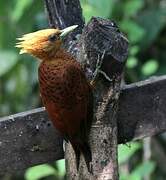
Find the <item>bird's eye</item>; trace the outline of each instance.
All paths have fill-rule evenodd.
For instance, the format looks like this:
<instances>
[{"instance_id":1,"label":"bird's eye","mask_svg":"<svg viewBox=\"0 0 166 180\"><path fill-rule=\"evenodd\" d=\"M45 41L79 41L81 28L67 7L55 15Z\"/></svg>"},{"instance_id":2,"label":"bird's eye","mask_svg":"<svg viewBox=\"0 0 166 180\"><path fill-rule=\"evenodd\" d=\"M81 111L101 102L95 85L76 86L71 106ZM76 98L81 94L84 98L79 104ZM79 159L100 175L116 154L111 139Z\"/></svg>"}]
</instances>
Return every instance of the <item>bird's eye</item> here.
<instances>
[{"instance_id":1,"label":"bird's eye","mask_svg":"<svg viewBox=\"0 0 166 180\"><path fill-rule=\"evenodd\" d=\"M48 38L49 41L52 42L56 42L54 41L58 40L58 38L59 38L57 34L51 34Z\"/></svg>"}]
</instances>

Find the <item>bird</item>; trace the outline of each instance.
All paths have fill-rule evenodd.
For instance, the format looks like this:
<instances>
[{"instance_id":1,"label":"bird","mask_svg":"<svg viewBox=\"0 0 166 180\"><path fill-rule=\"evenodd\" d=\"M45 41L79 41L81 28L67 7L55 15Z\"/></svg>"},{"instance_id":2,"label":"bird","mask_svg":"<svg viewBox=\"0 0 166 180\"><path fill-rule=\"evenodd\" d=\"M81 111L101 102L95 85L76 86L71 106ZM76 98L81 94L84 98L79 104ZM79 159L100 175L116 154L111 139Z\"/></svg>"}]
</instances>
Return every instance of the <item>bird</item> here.
<instances>
[{"instance_id":1,"label":"bird","mask_svg":"<svg viewBox=\"0 0 166 180\"><path fill-rule=\"evenodd\" d=\"M23 35L21 38L17 38L19 42L17 42L16 47L20 49L20 54L26 53L31 55L39 59L40 63L38 70L39 87L42 101L45 107L49 117L55 127L67 142L70 142L75 153L76 161L76 166L77 170L79 169L80 157L81 153L83 155L89 172L92 172L91 168L92 156L91 149L89 143L89 135L91 127L93 116L93 93L92 88L90 83L87 79L84 70L81 66L79 62L68 52L63 48L64 40L67 35L78 27L78 25L73 25L61 30L58 28L43 29L41 30Z\"/></svg>"}]
</instances>

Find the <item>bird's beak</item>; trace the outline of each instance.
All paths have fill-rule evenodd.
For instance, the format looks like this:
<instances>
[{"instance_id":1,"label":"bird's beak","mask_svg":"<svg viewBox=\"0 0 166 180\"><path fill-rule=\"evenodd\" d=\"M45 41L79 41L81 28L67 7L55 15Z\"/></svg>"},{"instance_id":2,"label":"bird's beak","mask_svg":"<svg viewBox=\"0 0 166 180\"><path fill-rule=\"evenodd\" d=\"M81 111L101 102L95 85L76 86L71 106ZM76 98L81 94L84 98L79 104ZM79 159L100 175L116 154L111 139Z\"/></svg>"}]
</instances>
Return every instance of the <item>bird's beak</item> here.
<instances>
[{"instance_id":1,"label":"bird's beak","mask_svg":"<svg viewBox=\"0 0 166 180\"><path fill-rule=\"evenodd\" d=\"M62 30L61 31L60 38L62 38L63 39L67 34L71 32L79 26L77 25L72 25L74 26L70 26Z\"/></svg>"}]
</instances>

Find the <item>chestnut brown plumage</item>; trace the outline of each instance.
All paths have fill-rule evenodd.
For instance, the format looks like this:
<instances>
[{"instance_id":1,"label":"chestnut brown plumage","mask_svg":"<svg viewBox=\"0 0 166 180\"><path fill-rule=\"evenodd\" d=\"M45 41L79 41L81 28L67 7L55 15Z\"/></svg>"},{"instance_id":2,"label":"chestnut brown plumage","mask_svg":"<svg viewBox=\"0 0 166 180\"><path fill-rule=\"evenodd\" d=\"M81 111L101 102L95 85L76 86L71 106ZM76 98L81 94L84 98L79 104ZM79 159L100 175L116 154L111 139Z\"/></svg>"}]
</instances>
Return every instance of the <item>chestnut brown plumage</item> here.
<instances>
[{"instance_id":1,"label":"chestnut brown plumage","mask_svg":"<svg viewBox=\"0 0 166 180\"><path fill-rule=\"evenodd\" d=\"M92 91L89 83L86 78L83 70L78 62L71 55L62 48L63 41L63 37L76 28L76 25L63 29L65 30L53 29L47 29L24 35L24 37L17 39L21 41L15 45L21 49L20 54L24 53L28 53L40 59L41 61L39 68L39 79L40 91L43 103L54 125L63 136L65 140L70 141L75 153L76 157L76 165L78 170L79 166L80 154L82 153L84 157L89 171L91 172L90 163L92 159L90 147L88 143L88 138L92 120L93 116L93 102Z\"/></svg>"}]
</instances>

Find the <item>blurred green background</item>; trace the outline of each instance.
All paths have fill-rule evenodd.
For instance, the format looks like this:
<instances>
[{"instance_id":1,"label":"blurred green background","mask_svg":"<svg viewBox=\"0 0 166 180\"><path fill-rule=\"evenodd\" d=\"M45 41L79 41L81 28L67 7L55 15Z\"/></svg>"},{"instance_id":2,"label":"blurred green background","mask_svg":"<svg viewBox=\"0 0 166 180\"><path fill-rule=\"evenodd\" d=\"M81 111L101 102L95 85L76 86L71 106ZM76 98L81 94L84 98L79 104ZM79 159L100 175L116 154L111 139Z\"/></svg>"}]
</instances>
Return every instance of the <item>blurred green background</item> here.
<instances>
[{"instance_id":1,"label":"blurred green background","mask_svg":"<svg viewBox=\"0 0 166 180\"><path fill-rule=\"evenodd\" d=\"M18 50L14 47L16 42L16 38L21 36L23 34L47 27L48 27L47 19L44 10L43 1L25 0L0 0L0 108L0 116L3 116L20 112L35 108L41 106L41 102L39 96L37 72L38 63L33 58L27 55L19 55ZM130 83L148 78L149 76L166 74L166 0L81 0L83 12L86 22L93 16L99 16L116 21L120 28L127 36L130 42L130 48L129 55L126 67L126 82ZM118 152L119 150L120 178L122 180L154 180L164 180L166 176L166 135L164 134L152 138L148 138L140 142L135 142L128 145L119 145ZM65 178L64 159L51 164L45 164L40 166L36 166L28 169L24 172L13 174L7 173L3 175L0 175L0 179L5 180L16 180L20 179L33 180L37 180L41 179L46 180L50 180L55 179L59 180Z\"/></svg>"}]
</instances>

